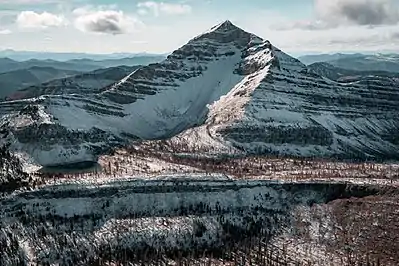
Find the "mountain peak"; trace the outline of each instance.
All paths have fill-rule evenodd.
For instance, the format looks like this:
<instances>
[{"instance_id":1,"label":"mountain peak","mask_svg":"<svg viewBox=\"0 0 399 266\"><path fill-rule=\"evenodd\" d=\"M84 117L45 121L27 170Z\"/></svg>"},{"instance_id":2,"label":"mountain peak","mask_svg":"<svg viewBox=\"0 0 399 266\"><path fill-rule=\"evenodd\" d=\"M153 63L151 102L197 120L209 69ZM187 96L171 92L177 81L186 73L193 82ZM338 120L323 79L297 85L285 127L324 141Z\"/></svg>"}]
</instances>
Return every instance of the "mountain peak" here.
<instances>
[{"instance_id":1,"label":"mountain peak","mask_svg":"<svg viewBox=\"0 0 399 266\"><path fill-rule=\"evenodd\" d=\"M213 27L209 30L200 35L193 39L195 41L206 39L215 41L221 43L235 43L237 47L241 48L246 46L252 39L261 39L253 34L246 31L238 27L228 20L227 20Z\"/></svg>"},{"instance_id":2,"label":"mountain peak","mask_svg":"<svg viewBox=\"0 0 399 266\"><path fill-rule=\"evenodd\" d=\"M227 20L214 26L208 31L205 33L213 33L224 34L228 34L232 32L239 32L243 33L250 34L241 28L232 23L230 20Z\"/></svg>"},{"instance_id":3,"label":"mountain peak","mask_svg":"<svg viewBox=\"0 0 399 266\"><path fill-rule=\"evenodd\" d=\"M211 31L220 31L224 32L234 30L240 29L240 28L234 25L230 20L227 20L211 28Z\"/></svg>"}]
</instances>

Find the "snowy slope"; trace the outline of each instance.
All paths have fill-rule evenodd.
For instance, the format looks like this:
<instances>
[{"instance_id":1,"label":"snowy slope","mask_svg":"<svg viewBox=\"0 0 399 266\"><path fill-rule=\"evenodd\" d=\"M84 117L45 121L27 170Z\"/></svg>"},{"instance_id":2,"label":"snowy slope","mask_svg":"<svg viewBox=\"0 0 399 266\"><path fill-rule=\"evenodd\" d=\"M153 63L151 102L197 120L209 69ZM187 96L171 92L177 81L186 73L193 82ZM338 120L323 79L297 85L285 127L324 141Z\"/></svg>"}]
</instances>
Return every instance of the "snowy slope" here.
<instances>
[{"instance_id":1,"label":"snowy slope","mask_svg":"<svg viewBox=\"0 0 399 266\"><path fill-rule=\"evenodd\" d=\"M390 79L379 77L362 78L343 84L331 81L316 74L297 60L290 57L272 45L266 45L270 51L268 55L265 49L256 50L247 58L255 58L257 64L271 58L272 63L267 67L258 66L254 72L247 77L225 96L211 106L206 123L199 127L191 129L178 135L169 142L173 145L187 146L193 150L200 150L214 153L227 152L263 153L312 157L331 157L364 159L369 158L385 159L390 158L398 158L399 100L397 83ZM252 63L244 62L247 67Z\"/></svg>"},{"instance_id":2,"label":"snowy slope","mask_svg":"<svg viewBox=\"0 0 399 266\"><path fill-rule=\"evenodd\" d=\"M220 152L274 153L283 155L356 157L398 158L399 105L398 88L379 80L370 82L354 81L343 85L319 76L297 60L284 53L267 41L243 30L226 21L193 39L170 55L162 62L140 68L119 81L92 95L76 95L72 94L48 96L22 101L17 101L0 104L0 115L4 114L0 126L11 133L2 141L12 142L12 149L23 151L43 165L53 165L96 160L98 155L118 146L137 139L153 140L173 137L170 143L181 146L193 146Z\"/></svg>"},{"instance_id":3,"label":"snowy slope","mask_svg":"<svg viewBox=\"0 0 399 266\"><path fill-rule=\"evenodd\" d=\"M224 225L229 222L238 232L250 232L254 221L258 221L262 229L275 233L289 221L292 211L298 206L307 206L338 198L344 195L371 195L376 193L375 189L355 185L319 183L281 183L270 181L236 181L199 179L194 181L189 175L183 179L159 180L153 181L131 180L92 185L67 184L47 186L28 191L18 191L0 198L3 208L0 209L0 244L0 265L13 265L19 259L29 265L68 265L92 265L91 260L104 256L104 247L112 248L114 255L122 248L139 253L143 246L155 248L161 253L173 248L181 250L196 250L205 245L206 249L225 245L230 236ZM203 234L196 234L195 225L199 222L204 225Z\"/></svg>"}]
</instances>

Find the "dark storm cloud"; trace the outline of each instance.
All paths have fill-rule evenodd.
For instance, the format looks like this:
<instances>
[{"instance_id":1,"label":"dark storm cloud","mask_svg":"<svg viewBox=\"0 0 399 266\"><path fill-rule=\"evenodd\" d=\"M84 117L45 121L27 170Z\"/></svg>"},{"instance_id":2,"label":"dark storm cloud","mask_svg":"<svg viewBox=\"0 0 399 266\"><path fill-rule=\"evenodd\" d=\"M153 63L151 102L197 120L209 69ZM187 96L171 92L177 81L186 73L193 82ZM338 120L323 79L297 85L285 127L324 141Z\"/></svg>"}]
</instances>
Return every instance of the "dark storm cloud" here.
<instances>
[{"instance_id":1,"label":"dark storm cloud","mask_svg":"<svg viewBox=\"0 0 399 266\"><path fill-rule=\"evenodd\" d=\"M339 13L335 14L337 18L343 18L350 22L354 24L361 25L369 25L371 26L396 24L399 20L399 13L397 7L393 5L393 3L389 1L369 0L348 0L344 1L337 1L337 5L335 10Z\"/></svg>"},{"instance_id":2,"label":"dark storm cloud","mask_svg":"<svg viewBox=\"0 0 399 266\"><path fill-rule=\"evenodd\" d=\"M296 21L285 25L281 25L277 28L284 30L294 29L317 30L321 30L335 28L343 26L373 26L394 25L399 23L399 1L394 3L394 0L314 0L314 17L308 20L302 21Z\"/></svg>"},{"instance_id":3,"label":"dark storm cloud","mask_svg":"<svg viewBox=\"0 0 399 266\"><path fill-rule=\"evenodd\" d=\"M75 21L76 27L81 30L87 32L92 32L110 34L121 34L126 33L135 28L139 26L141 22L133 17L125 15L122 11L112 10L105 10L95 11L82 9L78 9L73 12L78 16Z\"/></svg>"},{"instance_id":4,"label":"dark storm cloud","mask_svg":"<svg viewBox=\"0 0 399 266\"><path fill-rule=\"evenodd\" d=\"M119 34L124 33L124 29L123 28L120 24L118 17L114 15L110 14L110 15L99 18L96 20L86 22L85 27L87 31L97 32L113 34Z\"/></svg>"}]
</instances>

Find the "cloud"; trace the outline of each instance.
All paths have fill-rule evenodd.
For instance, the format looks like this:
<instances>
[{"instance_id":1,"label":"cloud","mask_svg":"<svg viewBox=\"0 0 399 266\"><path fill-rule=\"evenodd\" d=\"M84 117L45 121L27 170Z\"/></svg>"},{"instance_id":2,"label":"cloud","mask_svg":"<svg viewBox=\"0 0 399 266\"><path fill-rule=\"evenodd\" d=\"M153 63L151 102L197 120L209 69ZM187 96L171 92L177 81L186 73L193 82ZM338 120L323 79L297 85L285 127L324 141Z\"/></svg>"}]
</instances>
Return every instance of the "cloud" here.
<instances>
[{"instance_id":1,"label":"cloud","mask_svg":"<svg viewBox=\"0 0 399 266\"><path fill-rule=\"evenodd\" d=\"M324 43L328 45L334 46L334 45L355 46L360 46L358 45L367 46L372 46L376 45L381 44L389 40L389 37L381 35L374 33L375 34L368 35L354 36L352 37L348 36L342 37L336 36L330 39L325 40Z\"/></svg>"},{"instance_id":2,"label":"cloud","mask_svg":"<svg viewBox=\"0 0 399 266\"><path fill-rule=\"evenodd\" d=\"M399 23L399 6L393 3L394 0L314 0L314 15L312 19L300 21L286 21L282 23L273 25L274 28L281 30L301 29L304 30L321 30L337 28L343 26L367 26L371 27L375 26L394 25Z\"/></svg>"},{"instance_id":3,"label":"cloud","mask_svg":"<svg viewBox=\"0 0 399 266\"><path fill-rule=\"evenodd\" d=\"M56 15L48 12L37 13L33 11L21 11L17 17L16 21L18 25L20 28L43 29L50 27L58 27L66 24L67 22L63 16Z\"/></svg>"},{"instance_id":4,"label":"cloud","mask_svg":"<svg viewBox=\"0 0 399 266\"><path fill-rule=\"evenodd\" d=\"M301 21L296 21L292 22L286 20L286 21L278 23L274 23L270 24L272 29L279 30L290 30L294 29L311 30L320 30L332 28L331 24L327 23L326 22L321 20L309 21L305 20Z\"/></svg>"},{"instance_id":5,"label":"cloud","mask_svg":"<svg viewBox=\"0 0 399 266\"><path fill-rule=\"evenodd\" d=\"M394 4L392 0L319 0L315 0L315 10L318 17L334 26L344 24L375 26L380 25L392 25L399 22L399 8Z\"/></svg>"},{"instance_id":6,"label":"cloud","mask_svg":"<svg viewBox=\"0 0 399 266\"><path fill-rule=\"evenodd\" d=\"M192 9L193 8L189 5L185 4L181 4L167 3L161 2L148 1L144 2L141 2L137 4L139 14L144 15L150 13L152 13L154 16L158 16L163 14L168 15L182 15L191 13Z\"/></svg>"},{"instance_id":7,"label":"cloud","mask_svg":"<svg viewBox=\"0 0 399 266\"><path fill-rule=\"evenodd\" d=\"M0 35L5 35L13 33L8 29L0 29Z\"/></svg>"},{"instance_id":8,"label":"cloud","mask_svg":"<svg viewBox=\"0 0 399 266\"><path fill-rule=\"evenodd\" d=\"M380 51L385 50L398 51L399 44L398 31L397 26L365 27L361 27L354 25L345 28L345 31L341 28L337 28L315 31L305 31L298 29L287 31L277 31L269 33L265 36L273 36L272 43L283 50L299 52L303 51L307 52L311 51L315 52L319 52L358 51Z\"/></svg>"},{"instance_id":9,"label":"cloud","mask_svg":"<svg viewBox=\"0 0 399 266\"><path fill-rule=\"evenodd\" d=\"M3 28L4 27L15 23L16 19L18 13L5 12L1 12L0 10L0 24Z\"/></svg>"},{"instance_id":10,"label":"cloud","mask_svg":"<svg viewBox=\"0 0 399 266\"><path fill-rule=\"evenodd\" d=\"M119 10L93 10L90 8L78 8L73 11L73 14L77 16L75 20L75 24L76 28L84 32L91 32L109 34L122 34L127 33L142 26L143 24L137 18L124 14L124 12Z\"/></svg>"},{"instance_id":11,"label":"cloud","mask_svg":"<svg viewBox=\"0 0 399 266\"><path fill-rule=\"evenodd\" d=\"M30 5L41 4L58 3L62 1L60 0L0 0L0 4L15 5Z\"/></svg>"}]
</instances>

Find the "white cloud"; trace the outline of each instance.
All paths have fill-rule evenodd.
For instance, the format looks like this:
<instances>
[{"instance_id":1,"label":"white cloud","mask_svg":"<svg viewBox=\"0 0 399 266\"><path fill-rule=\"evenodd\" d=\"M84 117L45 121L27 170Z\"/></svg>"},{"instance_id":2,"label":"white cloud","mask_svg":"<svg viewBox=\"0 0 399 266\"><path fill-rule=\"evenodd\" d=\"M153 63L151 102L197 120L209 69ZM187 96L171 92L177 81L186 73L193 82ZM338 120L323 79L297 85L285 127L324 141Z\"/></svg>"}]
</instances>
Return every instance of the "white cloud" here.
<instances>
[{"instance_id":1,"label":"white cloud","mask_svg":"<svg viewBox=\"0 0 399 266\"><path fill-rule=\"evenodd\" d=\"M8 29L0 29L0 35L4 35L11 34L11 31Z\"/></svg>"},{"instance_id":2,"label":"white cloud","mask_svg":"<svg viewBox=\"0 0 399 266\"><path fill-rule=\"evenodd\" d=\"M72 14L75 15L79 16L80 15L84 15L92 13L99 11L106 11L113 10L117 10L117 5L113 4L109 5L96 5L98 6L91 5L87 5L77 8L76 7L73 11L72 9Z\"/></svg>"},{"instance_id":3,"label":"white cloud","mask_svg":"<svg viewBox=\"0 0 399 266\"><path fill-rule=\"evenodd\" d=\"M155 16L158 16L162 14L169 15L182 15L191 13L192 9L191 5L184 4L157 2L151 1L147 1L145 2L141 2L137 4L139 14L144 15L150 13L151 13Z\"/></svg>"},{"instance_id":4,"label":"white cloud","mask_svg":"<svg viewBox=\"0 0 399 266\"><path fill-rule=\"evenodd\" d=\"M37 13L33 11L21 11L17 17L16 21L18 25L20 28L43 29L50 27L58 27L66 24L67 22L63 16L56 15L48 12Z\"/></svg>"},{"instance_id":5,"label":"white cloud","mask_svg":"<svg viewBox=\"0 0 399 266\"><path fill-rule=\"evenodd\" d=\"M84 7L73 10L73 14L77 16L75 20L75 24L76 28L84 32L91 32L109 34L121 34L130 32L143 26L142 22L135 17L124 14L124 12L119 10L104 10L101 8L98 10L94 10L89 7Z\"/></svg>"},{"instance_id":6,"label":"white cloud","mask_svg":"<svg viewBox=\"0 0 399 266\"><path fill-rule=\"evenodd\" d=\"M293 21L285 20L285 21L278 23L272 23L270 27L276 30L290 30L294 29L311 30L321 30L328 29L332 28L332 25L321 20L315 20L313 21L309 20Z\"/></svg>"},{"instance_id":7,"label":"white cloud","mask_svg":"<svg viewBox=\"0 0 399 266\"><path fill-rule=\"evenodd\" d=\"M15 5L30 5L41 4L58 3L62 1L60 0L0 0L0 4Z\"/></svg>"}]
</instances>

